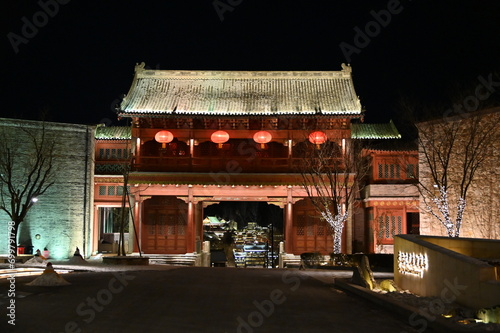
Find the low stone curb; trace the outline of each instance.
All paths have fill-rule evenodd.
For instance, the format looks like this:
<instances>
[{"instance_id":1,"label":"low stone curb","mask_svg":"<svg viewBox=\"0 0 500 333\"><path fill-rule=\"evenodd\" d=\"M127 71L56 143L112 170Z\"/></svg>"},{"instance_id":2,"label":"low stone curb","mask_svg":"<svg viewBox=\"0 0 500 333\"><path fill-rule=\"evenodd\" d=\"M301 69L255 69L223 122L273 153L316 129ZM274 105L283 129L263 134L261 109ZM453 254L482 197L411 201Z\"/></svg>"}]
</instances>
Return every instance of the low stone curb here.
<instances>
[{"instance_id":1,"label":"low stone curb","mask_svg":"<svg viewBox=\"0 0 500 333\"><path fill-rule=\"evenodd\" d=\"M408 319L413 313L417 314L415 320L424 319L427 323L427 328L431 328L434 332L453 333L467 333L475 332L465 327L458 327L452 323L451 323L445 318L437 317L432 321L419 314L418 315L419 309L415 307L399 302L394 301L360 286L350 283L349 279L335 279L334 284L337 288L364 298L374 303L382 306L394 313L404 318Z\"/></svg>"}]
</instances>

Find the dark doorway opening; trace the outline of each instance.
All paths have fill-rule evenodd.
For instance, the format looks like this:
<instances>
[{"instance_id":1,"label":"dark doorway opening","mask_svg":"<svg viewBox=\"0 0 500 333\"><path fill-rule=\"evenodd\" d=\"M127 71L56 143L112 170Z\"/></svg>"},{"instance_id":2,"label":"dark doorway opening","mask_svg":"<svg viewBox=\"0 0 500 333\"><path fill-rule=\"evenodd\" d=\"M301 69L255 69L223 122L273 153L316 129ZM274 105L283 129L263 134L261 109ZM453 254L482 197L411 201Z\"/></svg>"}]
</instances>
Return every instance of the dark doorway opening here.
<instances>
[{"instance_id":1,"label":"dark doorway opening","mask_svg":"<svg viewBox=\"0 0 500 333\"><path fill-rule=\"evenodd\" d=\"M411 234L418 235L420 234L419 227L419 213L415 212L410 212L412 213L407 213L407 234Z\"/></svg>"},{"instance_id":2,"label":"dark doorway opening","mask_svg":"<svg viewBox=\"0 0 500 333\"><path fill-rule=\"evenodd\" d=\"M277 266L279 248L279 244L283 239L283 209L275 205L264 202L227 202L215 203L205 208L203 223L205 241L210 241L213 266L252 267L265 267L272 268Z\"/></svg>"}]
</instances>

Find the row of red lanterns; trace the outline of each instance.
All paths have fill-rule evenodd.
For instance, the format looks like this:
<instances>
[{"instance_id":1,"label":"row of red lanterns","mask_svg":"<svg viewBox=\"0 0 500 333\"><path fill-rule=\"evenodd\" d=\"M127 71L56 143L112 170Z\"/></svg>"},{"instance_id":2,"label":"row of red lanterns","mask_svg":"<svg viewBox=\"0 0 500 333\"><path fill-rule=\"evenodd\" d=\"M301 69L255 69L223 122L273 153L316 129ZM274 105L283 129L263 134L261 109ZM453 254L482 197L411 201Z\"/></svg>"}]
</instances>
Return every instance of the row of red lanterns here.
<instances>
[{"instance_id":1,"label":"row of red lanterns","mask_svg":"<svg viewBox=\"0 0 500 333\"><path fill-rule=\"evenodd\" d=\"M156 142L162 143L162 148L165 148L167 143L170 143L174 137L172 133L166 130L163 130L156 133L155 138ZM224 131L220 130L215 132L211 136L211 141L218 144L220 148L223 143L227 142L230 138L228 133ZM269 132L265 131L260 131L255 133L253 137L254 141L261 144L262 146L272 140L272 136ZM314 144L319 145L327 141L327 136L324 132L318 131L314 131L309 136L309 141Z\"/></svg>"}]
</instances>

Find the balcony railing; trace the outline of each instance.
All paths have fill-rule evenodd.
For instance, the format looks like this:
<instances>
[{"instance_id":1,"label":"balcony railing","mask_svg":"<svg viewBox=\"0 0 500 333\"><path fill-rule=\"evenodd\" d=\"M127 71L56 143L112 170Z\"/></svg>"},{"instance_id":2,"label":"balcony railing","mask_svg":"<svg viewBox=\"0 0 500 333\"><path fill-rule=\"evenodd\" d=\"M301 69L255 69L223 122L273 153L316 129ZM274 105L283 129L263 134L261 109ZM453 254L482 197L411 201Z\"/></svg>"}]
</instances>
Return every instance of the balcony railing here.
<instances>
[{"instance_id":1,"label":"balcony railing","mask_svg":"<svg viewBox=\"0 0 500 333\"><path fill-rule=\"evenodd\" d=\"M212 172L225 171L229 173L292 173L297 171L302 159L300 158L274 158L226 157L141 157L133 163L132 171L167 172Z\"/></svg>"},{"instance_id":2,"label":"balcony railing","mask_svg":"<svg viewBox=\"0 0 500 333\"><path fill-rule=\"evenodd\" d=\"M202 173L223 171L229 173L300 173L304 159L299 157L284 158L270 157L207 157L155 156L142 156L133 160L131 171L154 172L194 172ZM112 161L108 160L102 161L97 160L96 163L96 174L123 174L123 161ZM341 159L332 159L332 163L340 163Z\"/></svg>"}]
</instances>

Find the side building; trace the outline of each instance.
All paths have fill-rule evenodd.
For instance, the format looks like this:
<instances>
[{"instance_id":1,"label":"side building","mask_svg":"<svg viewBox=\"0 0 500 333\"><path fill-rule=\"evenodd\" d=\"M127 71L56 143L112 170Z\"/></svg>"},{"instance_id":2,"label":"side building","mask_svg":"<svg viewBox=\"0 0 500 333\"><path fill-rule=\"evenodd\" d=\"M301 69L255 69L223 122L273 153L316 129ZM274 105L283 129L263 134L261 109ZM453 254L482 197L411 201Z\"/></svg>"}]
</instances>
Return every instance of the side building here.
<instances>
[{"instance_id":1,"label":"side building","mask_svg":"<svg viewBox=\"0 0 500 333\"><path fill-rule=\"evenodd\" d=\"M29 158L35 152L31 137L40 138L44 134L47 144L54 143L53 165L54 173L53 184L38 200L30 209L25 219L20 225L18 233L18 245L27 252L48 250L52 259L63 259L73 255L77 246L83 255L90 256L92 251L93 216L92 207L93 203L94 163L93 147L95 126L0 118L0 137L2 149L10 148L15 164L13 174L16 182L23 184L25 175L24 164L25 158ZM0 253L9 253L7 226L10 218L4 211L0 211L0 219L2 227L0 231ZM9 198L4 196L5 202L9 203Z\"/></svg>"},{"instance_id":2,"label":"side building","mask_svg":"<svg viewBox=\"0 0 500 333\"><path fill-rule=\"evenodd\" d=\"M418 186L418 151L416 142L405 142L396 137L397 131L392 123L386 124L352 124L353 137L367 140L363 150L369 164L369 171L360 194L360 204L365 222L364 243L360 251L372 253L393 253L394 236L400 234L420 234L419 194Z\"/></svg>"}]
</instances>

